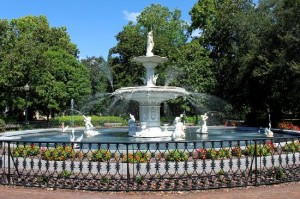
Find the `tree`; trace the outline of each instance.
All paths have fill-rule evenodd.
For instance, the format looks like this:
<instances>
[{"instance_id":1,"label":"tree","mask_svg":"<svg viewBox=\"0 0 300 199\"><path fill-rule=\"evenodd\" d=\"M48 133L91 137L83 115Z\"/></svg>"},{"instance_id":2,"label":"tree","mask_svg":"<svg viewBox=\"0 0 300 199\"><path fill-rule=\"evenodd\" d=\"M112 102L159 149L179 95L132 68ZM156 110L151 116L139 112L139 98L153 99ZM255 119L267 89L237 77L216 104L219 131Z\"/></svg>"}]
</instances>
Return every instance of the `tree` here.
<instances>
[{"instance_id":1,"label":"tree","mask_svg":"<svg viewBox=\"0 0 300 199\"><path fill-rule=\"evenodd\" d=\"M89 71L89 74L91 78L91 87L92 91L91 94L94 95L97 93L106 92L111 91L112 90L110 83L109 71L108 72L105 70L109 70L109 68L107 65L107 63L104 59L103 57L96 57L92 56L94 57L87 57L86 59L82 59L81 61L82 65L83 63Z\"/></svg>"},{"instance_id":2,"label":"tree","mask_svg":"<svg viewBox=\"0 0 300 199\"><path fill-rule=\"evenodd\" d=\"M202 0L197 2L190 12L192 19L191 29L200 29L202 32L199 42L205 45L210 52L210 56L213 61L214 73L216 77L217 83L215 94L225 99L234 104L236 109L245 111L249 116L251 124L259 125L265 125L269 108L275 123L283 117L283 113L292 110L299 110L298 105L295 106L295 100L299 100L299 71L299 57L296 52L299 50L299 21L295 20L299 15L299 5L298 1L290 1L282 0L278 1L268 0L260 1L259 6L254 6L252 1L244 0L240 1L234 0L217 1L211 0ZM260 118L264 118L263 124L259 122Z\"/></svg>"},{"instance_id":3,"label":"tree","mask_svg":"<svg viewBox=\"0 0 300 199\"><path fill-rule=\"evenodd\" d=\"M262 45L259 52L261 56L258 56L261 66L254 70L254 74L265 74L263 78L267 83L268 87L265 87L265 90L269 91L265 102L271 110L273 120L276 122L283 118L286 113L293 113L293 116L299 117L299 109L300 92L299 85L300 77L299 73L300 69L300 58L299 54L300 42L299 36L300 32L299 28L300 24L299 20L294 20L300 17L299 7L300 9L300 2L296 0L289 1L285 0L273 1L275 0L266 0L261 2L260 6L258 8L259 11L270 20L271 25L269 31L263 36L265 36L262 40Z\"/></svg>"},{"instance_id":4,"label":"tree","mask_svg":"<svg viewBox=\"0 0 300 199\"><path fill-rule=\"evenodd\" d=\"M6 20L0 20L1 27L0 36L1 47L0 52L0 72L2 76L0 83L0 88L6 95L1 97L3 107L8 107L12 116L18 113L22 113L25 107L25 93L23 88L26 83L30 85L29 97L30 112L36 111L40 111L48 116L50 112L57 113L65 109L72 98L78 100L90 92L89 81L89 77L86 68L79 64L77 60L78 50L75 44L71 43L70 39L64 27L58 28L50 27L46 17L42 16L27 16L19 19L14 19L9 22Z\"/></svg>"},{"instance_id":5,"label":"tree","mask_svg":"<svg viewBox=\"0 0 300 199\"><path fill-rule=\"evenodd\" d=\"M124 86L134 86L141 85L142 81L140 78L144 77L145 70L143 66L130 62L132 58L146 54L146 35L152 29L154 36L154 44L153 54L163 56L168 58L168 62L160 65L155 68L156 72L159 76L157 81L157 85L168 85L184 87L190 91L207 92L211 92L215 86L215 78L211 66L211 61L208 55L208 51L195 40L191 40L188 30L188 26L186 22L180 19L182 13L176 8L172 13L168 8L153 4L144 9L142 13L138 16L136 25L131 22L117 35L118 45L111 49L111 65L115 75L116 88ZM192 107L181 99L169 101L172 106L172 112L179 115L184 110L188 113L192 112Z\"/></svg>"},{"instance_id":6,"label":"tree","mask_svg":"<svg viewBox=\"0 0 300 199\"><path fill-rule=\"evenodd\" d=\"M185 45L187 38L186 34L187 23L180 19L181 13L177 8L174 12L170 12L168 8L153 4L148 7L138 16L136 25L131 22L130 21L116 37L118 42L117 46L116 46L110 50L111 59L110 62L113 71L115 83L115 87L118 88L125 86L141 85L142 81L141 79L145 73L144 67L131 62L131 58L147 54L146 53L146 37L148 32L152 29L154 33L155 46L152 52L156 55L164 56L169 58L170 62L174 62L178 56L178 47ZM163 84L163 79L166 65L158 65L157 70L160 76L158 83Z\"/></svg>"},{"instance_id":7,"label":"tree","mask_svg":"<svg viewBox=\"0 0 300 199\"><path fill-rule=\"evenodd\" d=\"M91 79L91 87L92 91L90 96L83 100L80 110L82 113L91 115L104 114L108 113L107 107L108 109L110 101L109 97L111 93L114 89L112 75L108 64L103 57L96 57L87 57L86 59L82 59L81 62L83 64L88 68Z\"/></svg>"}]
</instances>

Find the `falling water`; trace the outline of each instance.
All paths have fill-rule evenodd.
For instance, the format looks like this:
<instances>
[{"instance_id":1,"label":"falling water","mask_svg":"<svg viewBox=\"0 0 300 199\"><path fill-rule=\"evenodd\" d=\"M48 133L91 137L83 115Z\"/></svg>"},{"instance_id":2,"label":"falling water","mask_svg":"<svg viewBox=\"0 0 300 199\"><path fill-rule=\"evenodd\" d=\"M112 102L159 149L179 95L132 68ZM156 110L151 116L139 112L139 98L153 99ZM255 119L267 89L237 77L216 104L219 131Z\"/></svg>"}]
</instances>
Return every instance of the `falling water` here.
<instances>
[{"instance_id":1,"label":"falling water","mask_svg":"<svg viewBox=\"0 0 300 199\"><path fill-rule=\"evenodd\" d=\"M179 74L179 72L172 67L169 67L166 72L165 86L168 86Z\"/></svg>"},{"instance_id":2,"label":"falling water","mask_svg":"<svg viewBox=\"0 0 300 199\"><path fill-rule=\"evenodd\" d=\"M74 101L75 100L71 99L71 111L72 121L71 125L72 123L72 128L74 128Z\"/></svg>"},{"instance_id":3,"label":"falling water","mask_svg":"<svg viewBox=\"0 0 300 199\"><path fill-rule=\"evenodd\" d=\"M82 113L91 114L91 112L96 112L92 109L96 109L94 108L98 106L97 105L101 103L105 100L111 97L111 93L97 93L96 95L92 96L91 96L86 100L85 100L84 104L80 110ZM106 112L108 112L107 111L103 104L104 107L101 107L102 110L98 110L96 111ZM98 112L97 113L98 115Z\"/></svg>"},{"instance_id":4,"label":"falling water","mask_svg":"<svg viewBox=\"0 0 300 199\"><path fill-rule=\"evenodd\" d=\"M113 91L114 91L113 82L113 78L112 74L111 69L107 63L103 63L99 64L99 67L101 71L105 74L110 83L112 90Z\"/></svg>"},{"instance_id":5,"label":"falling water","mask_svg":"<svg viewBox=\"0 0 300 199\"><path fill-rule=\"evenodd\" d=\"M188 100L196 109L196 110L203 113L213 111L223 112L228 104L223 100L215 96L204 93L200 93L194 92L193 94L192 92L188 98Z\"/></svg>"}]
</instances>

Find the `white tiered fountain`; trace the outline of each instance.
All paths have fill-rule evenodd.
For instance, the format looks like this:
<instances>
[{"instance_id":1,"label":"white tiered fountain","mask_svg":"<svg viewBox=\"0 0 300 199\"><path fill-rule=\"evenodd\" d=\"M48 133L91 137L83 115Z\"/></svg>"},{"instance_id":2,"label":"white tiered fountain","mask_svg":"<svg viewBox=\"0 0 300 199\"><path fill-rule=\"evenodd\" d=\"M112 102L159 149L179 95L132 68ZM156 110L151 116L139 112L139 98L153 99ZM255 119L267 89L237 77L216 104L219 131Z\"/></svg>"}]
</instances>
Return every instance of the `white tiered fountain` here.
<instances>
[{"instance_id":1,"label":"white tiered fountain","mask_svg":"<svg viewBox=\"0 0 300 199\"><path fill-rule=\"evenodd\" d=\"M132 62L141 63L146 69L146 76L145 81L146 85L138 87L127 87L121 88L115 91L113 95L122 99L137 101L139 104L139 116L140 126L138 127L136 132L130 132L129 136L140 137L171 137L172 132L165 129L165 127L161 127L160 120L160 104L164 101L177 98L177 97L189 95L189 93L183 88L178 87L162 86L156 86L156 80L159 76L154 74L154 69L158 64L166 62L168 59L165 57L161 57L153 54L152 52L154 45L152 31L148 33L147 46L147 52L146 56L141 56L133 58Z\"/></svg>"}]
</instances>

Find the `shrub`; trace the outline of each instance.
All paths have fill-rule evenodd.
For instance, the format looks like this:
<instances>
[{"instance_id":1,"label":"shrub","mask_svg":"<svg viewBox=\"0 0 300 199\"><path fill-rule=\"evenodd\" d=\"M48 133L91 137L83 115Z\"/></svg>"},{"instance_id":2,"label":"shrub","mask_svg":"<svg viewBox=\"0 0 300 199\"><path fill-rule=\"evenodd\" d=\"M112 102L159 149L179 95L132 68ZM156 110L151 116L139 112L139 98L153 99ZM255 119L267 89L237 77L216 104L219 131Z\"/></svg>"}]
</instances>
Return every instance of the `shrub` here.
<instances>
[{"instance_id":1,"label":"shrub","mask_svg":"<svg viewBox=\"0 0 300 199\"><path fill-rule=\"evenodd\" d=\"M222 168L221 171L220 169L217 173L217 176L221 176L227 174Z\"/></svg>"},{"instance_id":2,"label":"shrub","mask_svg":"<svg viewBox=\"0 0 300 199\"><path fill-rule=\"evenodd\" d=\"M5 124L4 119L3 121L0 117L0 129L4 128Z\"/></svg>"},{"instance_id":3,"label":"shrub","mask_svg":"<svg viewBox=\"0 0 300 199\"><path fill-rule=\"evenodd\" d=\"M128 157L126 154L122 159L122 162L129 163L144 163L150 160L151 156L150 154L145 152L139 152L141 151L134 153L128 153Z\"/></svg>"},{"instance_id":4,"label":"shrub","mask_svg":"<svg viewBox=\"0 0 300 199\"><path fill-rule=\"evenodd\" d=\"M169 152L168 152L165 157L167 161L172 161L172 162L176 161L176 162L180 161L184 161L188 160L188 154L182 151L177 150L173 150Z\"/></svg>"},{"instance_id":5,"label":"shrub","mask_svg":"<svg viewBox=\"0 0 300 199\"><path fill-rule=\"evenodd\" d=\"M42 159L52 161L63 161L71 158L75 158L76 156L76 154L74 150L71 146L59 146L56 148L49 148L51 149L42 148L41 155Z\"/></svg>"},{"instance_id":6,"label":"shrub","mask_svg":"<svg viewBox=\"0 0 300 199\"><path fill-rule=\"evenodd\" d=\"M232 152L232 155L238 157L239 159L242 155L242 148L241 150L240 146L236 145L238 146L234 146L236 147L232 148L231 154Z\"/></svg>"},{"instance_id":7,"label":"shrub","mask_svg":"<svg viewBox=\"0 0 300 199\"><path fill-rule=\"evenodd\" d=\"M291 143L287 143L283 148L283 151L288 152L299 152L300 150L300 143L299 141L295 141Z\"/></svg>"},{"instance_id":8,"label":"shrub","mask_svg":"<svg viewBox=\"0 0 300 199\"><path fill-rule=\"evenodd\" d=\"M63 170L59 175L59 177L66 178L67 178L71 177L72 173L72 172L65 170Z\"/></svg>"},{"instance_id":9,"label":"shrub","mask_svg":"<svg viewBox=\"0 0 300 199\"><path fill-rule=\"evenodd\" d=\"M230 149L224 148L225 149L220 149L218 152L218 158L231 158L232 154Z\"/></svg>"},{"instance_id":10,"label":"shrub","mask_svg":"<svg viewBox=\"0 0 300 199\"><path fill-rule=\"evenodd\" d=\"M253 155L261 156L265 156L269 155L274 154L274 147L270 147L270 145L256 145L256 152L255 149L255 145L250 145L246 147L245 152L246 155L250 155L255 156Z\"/></svg>"},{"instance_id":11,"label":"shrub","mask_svg":"<svg viewBox=\"0 0 300 199\"><path fill-rule=\"evenodd\" d=\"M94 126L104 126L105 123L122 123L122 125L127 126L128 124L127 118L120 117L116 116L91 116L91 121ZM83 117L84 116L78 115L74 116L66 116L53 118L51 121L53 123L62 124L63 122L65 126L71 126L73 123L74 121L74 126L84 126L85 124Z\"/></svg>"},{"instance_id":12,"label":"shrub","mask_svg":"<svg viewBox=\"0 0 300 199\"><path fill-rule=\"evenodd\" d=\"M108 177L103 177L101 180L102 183L106 183L106 184L110 183L110 178Z\"/></svg>"},{"instance_id":13,"label":"shrub","mask_svg":"<svg viewBox=\"0 0 300 199\"><path fill-rule=\"evenodd\" d=\"M206 159L206 155L207 153L206 149L200 148L198 149L196 149L193 155L193 158L198 159Z\"/></svg>"},{"instance_id":14,"label":"shrub","mask_svg":"<svg viewBox=\"0 0 300 199\"><path fill-rule=\"evenodd\" d=\"M40 154L40 150L39 147L33 144L31 145L27 145L23 146L23 145L18 146L13 150L12 155L14 157L21 157L36 156Z\"/></svg>"},{"instance_id":15,"label":"shrub","mask_svg":"<svg viewBox=\"0 0 300 199\"><path fill-rule=\"evenodd\" d=\"M216 150L212 148L213 149L207 149L206 158L209 159L217 159L218 158L218 154Z\"/></svg>"},{"instance_id":16,"label":"shrub","mask_svg":"<svg viewBox=\"0 0 300 199\"><path fill-rule=\"evenodd\" d=\"M99 150L92 152L91 157L91 161L99 161L97 162L109 161L111 157L111 153L108 151L103 149L99 149Z\"/></svg>"},{"instance_id":17,"label":"shrub","mask_svg":"<svg viewBox=\"0 0 300 199\"><path fill-rule=\"evenodd\" d=\"M142 185L144 180L146 179L142 176L136 176L135 181L137 184Z\"/></svg>"}]
</instances>

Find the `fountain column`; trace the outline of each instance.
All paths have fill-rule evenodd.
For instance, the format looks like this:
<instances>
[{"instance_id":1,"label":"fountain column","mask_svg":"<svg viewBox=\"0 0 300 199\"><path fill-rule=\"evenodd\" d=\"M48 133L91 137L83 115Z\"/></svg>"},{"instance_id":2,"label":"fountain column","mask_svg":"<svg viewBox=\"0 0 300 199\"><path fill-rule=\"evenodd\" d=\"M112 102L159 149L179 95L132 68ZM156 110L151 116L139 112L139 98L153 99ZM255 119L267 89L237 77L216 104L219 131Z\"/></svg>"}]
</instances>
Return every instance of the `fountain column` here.
<instances>
[{"instance_id":1,"label":"fountain column","mask_svg":"<svg viewBox=\"0 0 300 199\"><path fill-rule=\"evenodd\" d=\"M149 90L145 98L136 100L139 102L139 118L141 126L141 133L136 135L138 136L144 134L145 134L146 130L148 135L150 131L153 137L154 135L158 136L162 136L162 131L160 127L160 104L162 101L161 99L157 98L152 94L152 90L150 88L156 87L156 80L158 77L158 75L155 75L154 71L155 67L159 64L167 61L168 59L167 58L154 55L151 56L142 56L136 57L132 60L133 62L142 63L142 64L146 69L146 84L145 88L146 92L148 87L150 89ZM165 135L168 136L170 135Z\"/></svg>"}]
</instances>

